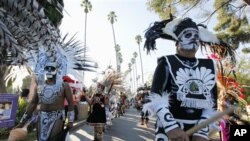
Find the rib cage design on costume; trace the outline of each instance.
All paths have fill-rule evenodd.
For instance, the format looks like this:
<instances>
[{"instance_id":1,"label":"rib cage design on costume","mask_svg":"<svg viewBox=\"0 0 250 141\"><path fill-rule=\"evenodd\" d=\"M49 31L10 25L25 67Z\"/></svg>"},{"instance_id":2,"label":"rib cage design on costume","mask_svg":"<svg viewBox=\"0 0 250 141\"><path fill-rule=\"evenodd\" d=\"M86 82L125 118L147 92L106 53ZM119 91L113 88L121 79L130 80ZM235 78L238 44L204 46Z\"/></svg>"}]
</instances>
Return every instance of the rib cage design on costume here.
<instances>
[{"instance_id":1,"label":"rib cage design on costume","mask_svg":"<svg viewBox=\"0 0 250 141\"><path fill-rule=\"evenodd\" d=\"M200 109L205 108L212 108L214 105L214 101L211 99L214 99L213 94L211 93L214 88L215 84L215 71L213 67L213 69L209 68L209 66L213 66L213 64L212 60L207 60L205 61L210 61L211 63L206 62L205 64L204 60L206 59L197 59L197 63L193 66L192 67L188 67L179 62L177 57L175 54L174 56L170 56L166 57L171 76L175 82L174 86L177 87L176 91L172 91L172 93L176 94L176 98L180 101L181 101L181 106L183 107L196 108ZM176 88L172 88L173 90Z\"/></svg>"},{"instance_id":2,"label":"rib cage design on costume","mask_svg":"<svg viewBox=\"0 0 250 141\"><path fill-rule=\"evenodd\" d=\"M44 71L43 69L45 65L49 58L55 58L58 64L59 69L58 70L57 79L69 73L74 75L78 77L81 77L80 73L76 70L92 71L93 66L89 60L84 60L83 57L84 53L84 49L79 42L74 40L74 36L67 41L66 40L67 35L63 38L61 37L59 29L54 26L45 14L44 9L36 0L1 0L0 7L0 55L2 56L6 55L6 52L12 54L13 61L12 64L18 65L20 64L26 66L26 71L30 70L39 75L38 77L41 78ZM16 76L8 76L7 81L11 79ZM23 78L25 76L18 76Z\"/></svg>"}]
</instances>

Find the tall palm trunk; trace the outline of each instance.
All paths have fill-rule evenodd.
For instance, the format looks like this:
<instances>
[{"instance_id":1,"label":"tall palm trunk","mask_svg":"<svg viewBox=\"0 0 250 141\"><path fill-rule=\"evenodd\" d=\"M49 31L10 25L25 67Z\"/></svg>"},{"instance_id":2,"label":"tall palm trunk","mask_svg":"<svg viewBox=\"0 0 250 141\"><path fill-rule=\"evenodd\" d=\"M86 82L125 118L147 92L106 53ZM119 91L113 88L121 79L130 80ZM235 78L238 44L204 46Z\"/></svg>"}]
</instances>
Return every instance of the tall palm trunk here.
<instances>
[{"instance_id":1,"label":"tall palm trunk","mask_svg":"<svg viewBox=\"0 0 250 141\"><path fill-rule=\"evenodd\" d=\"M136 79L135 81L136 77L135 74L136 76L135 72L135 68L133 63L132 69L133 67L133 83L134 87L133 91L136 92L137 87L136 86Z\"/></svg>"},{"instance_id":2,"label":"tall palm trunk","mask_svg":"<svg viewBox=\"0 0 250 141\"><path fill-rule=\"evenodd\" d=\"M144 84L144 80L143 69L142 56L141 57L140 43L142 42L142 38L141 35L136 35L135 39L137 44L138 44L139 52L140 58L141 70L142 84Z\"/></svg>"},{"instance_id":3,"label":"tall palm trunk","mask_svg":"<svg viewBox=\"0 0 250 141\"><path fill-rule=\"evenodd\" d=\"M86 32L87 28L87 11L85 14L85 26L84 39L84 59L83 64L85 67L86 53L86 36L87 30ZM83 83L84 81L84 70L83 72Z\"/></svg>"},{"instance_id":4,"label":"tall palm trunk","mask_svg":"<svg viewBox=\"0 0 250 141\"><path fill-rule=\"evenodd\" d=\"M134 75L134 92L136 92L137 88L137 84L136 80L137 82L136 77L136 69L135 64L133 65L134 69L133 67Z\"/></svg>"},{"instance_id":5,"label":"tall palm trunk","mask_svg":"<svg viewBox=\"0 0 250 141\"><path fill-rule=\"evenodd\" d=\"M83 60L84 59L83 64L85 67L86 61L85 63L86 59L87 44L87 39L86 41L87 35L87 14L91 11L92 7L92 5L90 1L88 0L83 0L81 4L81 5L84 9L85 17L85 24L84 39L84 53L83 58L84 56ZM83 84L84 82L84 76L85 78L84 74L84 70L83 73Z\"/></svg>"},{"instance_id":6,"label":"tall palm trunk","mask_svg":"<svg viewBox=\"0 0 250 141\"><path fill-rule=\"evenodd\" d=\"M136 89L138 86L138 76L137 69L136 58L135 60L135 64L134 62L135 67L135 71L136 81Z\"/></svg>"},{"instance_id":7,"label":"tall palm trunk","mask_svg":"<svg viewBox=\"0 0 250 141\"><path fill-rule=\"evenodd\" d=\"M113 24L111 24L112 28L113 36L115 47L115 52L116 62L117 72L120 72L119 68L118 57L116 49L116 44L117 46L116 42L115 33Z\"/></svg>"},{"instance_id":8,"label":"tall palm trunk","mask_svg":"<svg viewBox=\"0 0 250 141\"><path fill-rule=\"evenodd\" d=\"M142 84L144 84L144 79L143 66L141 53L140 46L139 44L139 53L140 57L141 69L141 74L142 80Z\"/></svg>"},{"instance_id":9,"label":"tall palm trunk","mask_svg":"<svg viewBox=\"0 0 250 141\"><path fill-rule=\"evenodd\" d=\"M134 88L133 87L132 74L131 69L129 73L130 73L130 90L131 92Z\"/></svg>"}]
</instances>

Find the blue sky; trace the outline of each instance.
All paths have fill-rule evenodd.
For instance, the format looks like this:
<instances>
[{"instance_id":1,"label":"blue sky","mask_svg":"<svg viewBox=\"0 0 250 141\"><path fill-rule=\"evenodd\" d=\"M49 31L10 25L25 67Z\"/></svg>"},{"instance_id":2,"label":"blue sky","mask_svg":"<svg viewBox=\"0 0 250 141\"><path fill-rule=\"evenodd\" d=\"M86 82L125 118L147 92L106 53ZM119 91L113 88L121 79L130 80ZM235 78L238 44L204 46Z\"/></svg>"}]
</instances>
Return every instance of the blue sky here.
<instances>
[{"instance_id":1,"label":"blue sky","mask_svg":"<svg viewBox=\"0 0 250 141\"><path fill-rule=\"evenodd\" d=\"M167 55L175 53L175 49L174 42L158 39L156 43L157 47L157 50L149 55L147 55L145 50L143 50L144 38L144 32L149 26L149 25L155 21L160 21L159 17L153 12L148 10L146 4L146 0L91 0L92 6L92 11L90 11L88 15L87 28L87 39L86 43L88 48L88 54L91 59L97 62L100 68L98 71L100 72L104 70L109 64L116 68L114 45L112 30L110 22L108 20L108 15L110 11L114 11L117 16L117 20L114 24L114 28L116 36L116 42L120 45L123 58L123 61L121 69L124 71L128 69L128 64L132 57L134 51L138 52L138 46L135 40L135 36L139 34L143 37L143 41L141 44L141 48L143 61L144 75L145 81L151 75L152 75L157 64L156 65L157 58L163 55ZM64 17L60 28L63 34L69 33L71 35L77 34L77 39L84 43L84 11L80 4L80 0L65 0L64 3L65 9L69 14L64 13ZM92 78L96 77L96 73L90 72L85 72L85 85L89 86L92 82ZM137 66L138 74L141 74L139 55L137 58ZM199 52L196 57L203 56Z\"/></svg>"}]
</instances>

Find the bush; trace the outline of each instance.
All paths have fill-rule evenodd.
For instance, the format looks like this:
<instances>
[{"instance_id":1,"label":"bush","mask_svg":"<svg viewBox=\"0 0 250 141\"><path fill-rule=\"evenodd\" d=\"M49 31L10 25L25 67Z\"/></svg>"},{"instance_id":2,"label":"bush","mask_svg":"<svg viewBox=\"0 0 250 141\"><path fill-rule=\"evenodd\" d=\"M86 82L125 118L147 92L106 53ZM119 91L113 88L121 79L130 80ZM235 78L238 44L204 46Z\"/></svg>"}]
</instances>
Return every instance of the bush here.
<instances>
[{"instance_id":1,"label":"bush","mask_svg":"<svg viewBox=\"0 0 250 141\"><path fill-rule=\"evenodd\" d=\"M28 102L23 98L19 97L18 102L18 108L16 116L16 123L19 123L22 117L26 110L26 108L28 104Z\"/></svg>"},{"instance_id":2,"label":"bush","mask_svg":"<svg viewBox=\"0 0 250 141\"><path fill-rule=\"evenodd\" d=\"M11 129L5 128L0 128L0 139L4 139L4 138L8 137L10 130Z\"/></svg>"}]
</instances>

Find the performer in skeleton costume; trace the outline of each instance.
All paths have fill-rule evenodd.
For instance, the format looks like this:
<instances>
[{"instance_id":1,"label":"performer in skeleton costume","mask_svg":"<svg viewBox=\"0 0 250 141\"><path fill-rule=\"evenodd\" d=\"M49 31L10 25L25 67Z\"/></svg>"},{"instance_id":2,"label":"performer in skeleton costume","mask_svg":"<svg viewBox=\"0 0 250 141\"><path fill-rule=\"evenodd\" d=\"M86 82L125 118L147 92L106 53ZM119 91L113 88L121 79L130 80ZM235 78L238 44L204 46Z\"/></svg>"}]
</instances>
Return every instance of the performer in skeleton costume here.
<instances>
[{"instance_id":1,"label":"performer in skeleton costume","mask_svg":"<svg viewBox=\"0 0 250 141\"><path fill-rule=\"evenodd\" d=\"M234 52L229 46L221 41L214 35L205 29L204 26L199 26L189 18L178 18L174 19L171 17L170 19L159 22L155 22L153 26L148 29L145 35L146 39L144 48L145 47L148 52L155 49L155 39L160 38L176 41L176 55L167 55L158 59L158 64L155 70L151 89L150 98L151 102L144 105L144 111L149 110L151 114L155 114L157 117L155 135L155 141L166 141L170 140L175 141L208 141L209 126L206 127L200 130L189 137L184 131L185 131L214 115L217 109L216 73L214 62L210 59L199 59L195 57L195 55L199 47L204 47L208 46L214 52L218 54L222 59L230 55L232 60L235 61Z\"/></svg>"},{"instance_id":2,"label":"performer in skeleton costume","mask_svg":"<svg viewBox=\"0 0 250 141\"><path fill-rule=\"evenodd\" d=\"M63 129L63 123L65 118L63 108L65 98L67 99L69 104L68 123L68 128L70 128L74 119L72 96L71 90L67 83L63 83L62 77L68 74L71 74L79 78L81 77L79 71L90 70L91 72L92 65L84 59L82 59L84 55L84 47L72 38L65 43L66 37L62 38L59 30L48 18L45 13L45 9L35 0L22 0L18 1L6 0L1 0L0 7L0 54L1 56L7 53L12 54L12 63L10 67L10 75L8 75L7 80L21 80L27 76L26 74L33 75L34 77L31 86L29 95L32 97L32 101L30 102L26 111L21 120L21 123L16 127L22 127L31 117L32 113L36 108L36 106L40 103L38 127L38 141L61 140L59 137ZM17 72L23 72L21 74Z\"/></svg>"},{"instance_id":3,"label":"performer in skeleton costume","mask_svg":"<svg viewBox=\"0 0 250 141\"><path fill-rule=\"evenodd\" d=\"M72 93L69 85L61 80L63 79L56 79L57 75L58 67L56 60L48 60L44 68L45 72L45 79L44 83L40 84L40 81L34 83L36 84L35 88L35 92L33 97L24 115L20 122L20 126L24 125L31 116L33 112L36 108L39 103L40 107L38 115L38 140L41 141L56 140L60 140L62 135L61 134L64 127L65 114L64 107L64 99L66 98L69 104L68 107L69 110L67 115L68 123L67 127L70 128L73 126L74 116Z\"/></svg>"},{"instance_id":4,"label":"performer in skeleton costume","mask_svg":"<svg viewBox=\"0 0 250 141\"><path fill-rule=\"evenodd\" d=\"M122 77L124 77L125 76L120 73L116 72L111 66L107 66L109 67L104 71L104 75L106 91L106 98L108 99L107 101L107 105L105 105L106 111L107 123L107 127L110 128L112 124L113 113L114 115L115 113L115 106L117 109L117 104L116 93L119 91L123 91L125 90L122 83Z\"/></svg>"},{"instance_id":5,"label":"performer in skeleton costume","mask_svg":"<svg viewBox=\"0 0 250 141\"><path fill-rule=\"evenodd\" d=\"M93 95L91 99L87 99L87 100L92 106L92 110L88 118L87 117L87 121L89 124L94 126L94 139L95 141L99 141L103 139L104 129L105 129L105 125L107 125L107 121L109 120L110 124L112 124L111 121L111 112L109 111L110 105L109 106L110 99L109 94L113 88L118 90L122 90L124 89L122 83L122 76L121 74L116 72L109 66L104 72L103 77L101 78L99 78L99 80L97 84L97 90L95 94Z\"/></svg>"}]
</instances>

